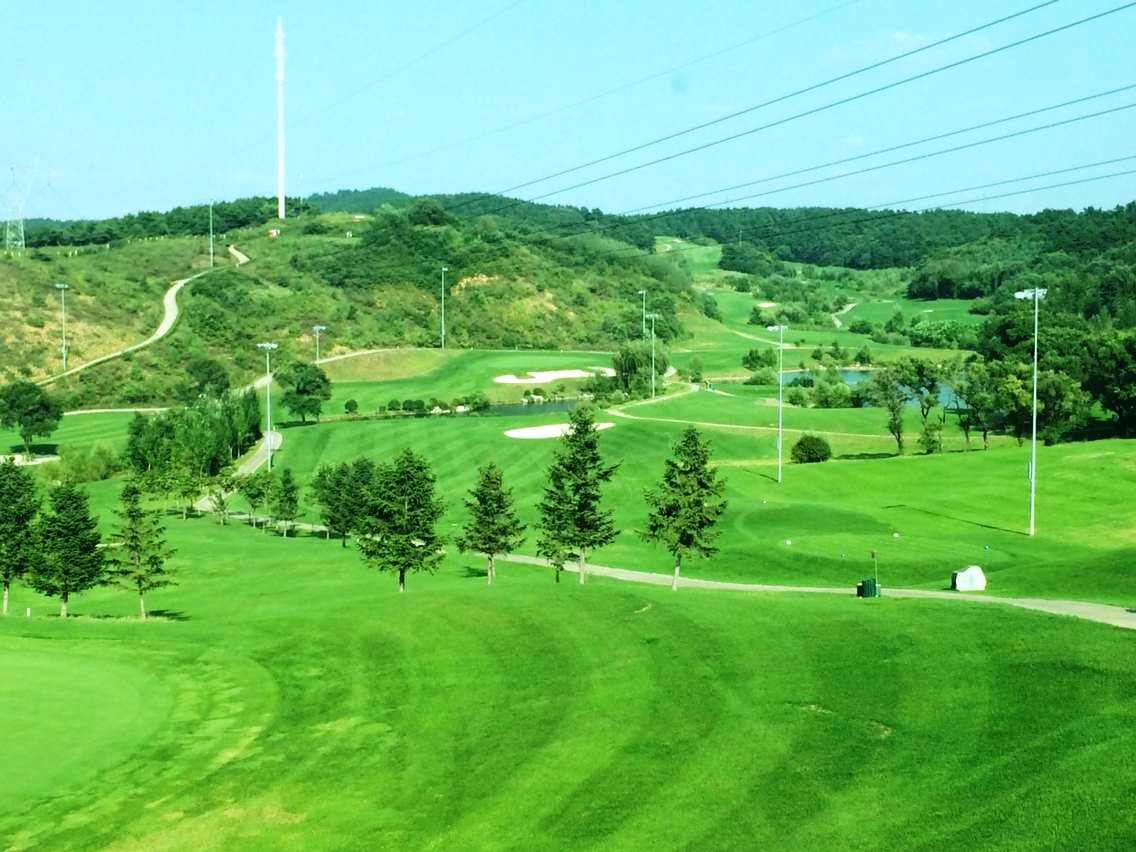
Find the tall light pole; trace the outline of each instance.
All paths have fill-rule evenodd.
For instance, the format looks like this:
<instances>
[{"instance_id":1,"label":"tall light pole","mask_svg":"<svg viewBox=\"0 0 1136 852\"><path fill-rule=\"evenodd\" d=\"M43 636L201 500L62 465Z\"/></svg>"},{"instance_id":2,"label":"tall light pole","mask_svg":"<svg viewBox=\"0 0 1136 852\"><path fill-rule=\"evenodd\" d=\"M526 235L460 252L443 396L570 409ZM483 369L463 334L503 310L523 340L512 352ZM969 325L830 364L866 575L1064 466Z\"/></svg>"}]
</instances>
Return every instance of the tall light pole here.
<instances>
[{"instance_id":1,"label":"tall light pole","mask_svg":"<svg viewBox=\"0 0 1136 852\"><path fill-rule=\"evenodd\" d=\"M783 384L784 380L783 373L784 332L788 327L783 324L772 326L767 326L767 331L779 331L778 404L778 436L777 440L778 458L777 481L780 485L782 481L783 435Z\"/></svg>"},{"instance_id":2,"label":"tall light pole","mask_svg":"<svg viewBox=\"0 0 1136 852\"><path fill-rule=\"evenodd\" d=\"M642 298L642 327L641 332L643 339L646 339L646 289L641 289L637 291Z\"/></svg>"},{"instance_id":3,"label":"tall light pole","mask_svg":"<svg viewBox=\"0 0 1136 852\"><path fill-rule=\"evenodd\" d=\"M212 269L214 266L214 242L213 219L213 201L211 200L209 204L209 244L210 266Z\"/></svg>"},{"instance_id":4,"label":"tall light pole","mask_svg":"<svg viewBox=\"0 0 1136 852\"><path fill-rule=\"evenodd\" d=\"M271 408L271 374L270 359L272 351L277 350L277 344L273 342L262 342L257 344L258 348L264 350L266 359L266 384L267 406L267 427L265 435L265 442L267 457L267 471L272 472L272 431Z\"/></svg>"},{"instance_id":5,"label":"tall light pole","mask_svg":"<svg viewBox=\"0 0 1136 852\"><path fill-rule=\"evenodd\" d=\"M441 268L441 349L445 350L445 296L446 292L445 279L445 275L449 268L443 265Z\"/></svg>"},{"instance_id":6,"label":"tall light pole","mask_svg":"<svg viewBox=\"0 0 1136 852\"><path fill-rule=\"evenodd\" d=\"M655 320L659 314L653 312L645 315L651 320L651 395L654 400L656 393L655 344Z\"/></svg>"},{"instance_id":7,"label":"tall light pole","mask_svg":"<svg viewBox=\"0 0 1136 852\"><path fill-rule=\"evenodd\" d=\"M315 363L319 364L320 358L320 336L321 332L326 331L327 327L321 324L311 326L315 336Z\"/></svg>"},{"instance_id":8,"label":"tall light pole","mask_svg":"<svg viewBox=\"0 0 1136 852\"><path fill-rule=\"evenodd\" d=\"M1041 299L1045 297L1048 289L1042 288L1033 288L1015 292L1014 297L1020 299L1033 299L1034 305L1033 383L1032 390L1032 427L1031 456L1028 473L1030 484L1028 536L1033 536L1035 532L1036 468L1037 432L1038 351L1039 305Z\"/></svg>"},{"instance_id":9,"label":"tall light pole","mask_svg":"<svg viewBox=\"0 0 1136 852\"><path fill-rule=\"evenodd\" d=\"M66 320L65 293L70 285L60 282L54 285L59 290L61 299L61 342L60 347L63 371L67 371L67 362L68 348L66 330Z\"/></svg>"}]
</instances>

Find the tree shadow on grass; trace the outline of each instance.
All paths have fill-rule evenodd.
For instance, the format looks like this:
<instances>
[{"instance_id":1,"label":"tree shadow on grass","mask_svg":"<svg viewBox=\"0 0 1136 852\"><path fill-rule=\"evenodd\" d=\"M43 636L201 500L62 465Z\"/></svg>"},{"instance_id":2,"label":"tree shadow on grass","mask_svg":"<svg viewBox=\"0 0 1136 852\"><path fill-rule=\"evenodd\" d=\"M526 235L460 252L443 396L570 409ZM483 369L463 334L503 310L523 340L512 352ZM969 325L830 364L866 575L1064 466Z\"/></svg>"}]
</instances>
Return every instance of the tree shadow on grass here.
<instances>
[{"instance_id":1,"label":"tree shadow on grass","mask_svg":"<svg viewBox=\"0 0 1136 852\"><path fill-rule=\"evenodd\" d=\"M180 622L186 622L190 620L190 616L181 611L162 609L155 609L148 612L148 616L152 618Z\"/></svg>"},{"instance_id":2,"label":"tree shadow on grass","mask_svg":"<svg viewBox=\"0 0 1136 852\"><path fill-rule=\"evenodd\" d=\"M467 578L474 578L485 579L489 573L485 567L477 567L470 565L464 565L464 576Z\"/></svg>"},{"instance_id":3,"label":"tree shadow on grass","mask_svg":"<svg viewBox=\"0 0 1136 852\"><path fill-rule=\"evenodd\" d=\"M887 452L878 452L874 453L864 452L862 453L849 453L841 454L835 457L838 460L874 460L897 457L895 453Z\"/></svg>"},{"instance_id":4,"label":"tree shadow on grass","mask_svg":"<svg viewBox=\"0 0 1136 852\"><path fill-rule=\"evenodd\" d=\"M903 509L953 521L960 523L1000 532L1026 534L1021 530L977 521L923 508L910 506L905 504L894 504L882 507L886 509Z\"/></svg>"},{"instance_id":5,"label":"tree shadow on grass","mask_svg":"<svg viewBox=\"0 0 1136 852\"><path fill-rule=\"evenodd\" d=\"M32 455L37 458L45 456L54 456L59 454L59 444L55 443L33 443L30 444L30 450ZM8 455L23 455L25 452L25 446L21 441L10 446L3 454Z\"/></svg>"}]
</instances>

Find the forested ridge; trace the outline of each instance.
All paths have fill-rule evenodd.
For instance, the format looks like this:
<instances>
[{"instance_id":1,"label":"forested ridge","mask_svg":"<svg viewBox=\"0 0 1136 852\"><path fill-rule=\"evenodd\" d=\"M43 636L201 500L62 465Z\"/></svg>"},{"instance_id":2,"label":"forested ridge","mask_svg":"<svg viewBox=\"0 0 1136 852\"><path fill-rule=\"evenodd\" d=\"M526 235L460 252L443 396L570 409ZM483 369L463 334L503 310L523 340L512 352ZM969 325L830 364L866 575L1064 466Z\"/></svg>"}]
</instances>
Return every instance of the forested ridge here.
<instances>
[{"instance_id":1,"label":"forested ridge","mask_svg":"<svg viewBox=\"0 0 1136 852\"><path fill-rule=\"evenodd\" d=\"M179 397L186 380L179 366L202 354L221 358L242 379L259 369L248 340L269 334L282 339L282 358L302 354L311 322L333 326L336 341L351 348L438 345L444 279L447 340L454 346L484 348L616 348L642 336L643 309L657 314L656 330L663 342L681 337L683 306L715 316L714 302L696 291L683 251L654 252L658 237L677 237L693 245L721 245L721 269L742 275L738 286L781 305L777 315L754 311L755 323L786 321L797 327L831 328L830 314L852 299L845 294L822 296L818 281L843 281L846 269L892 269L913 300L961 299L985 319L980 326L949 320L858 322L849 329L869 342L967 349L988 363L1032 361L1032 310L1015 293L1046 290L1039 332L1041 369L1080 386L1127 433L1136 428L1136 339L1136 202L1110 210L1047 210L1027 215L939 210L917 212L811 208L684 209L649 215L620 216L593 209L533 203L484 194L415 197L378 187L289 200L289 216L276 239L273 198L256 198L213 204L213 230L240 240L255 262L202 277L183 295L183 318L175 334L158 348L103 366L66 386L69 403L161 401ZM29 223L29 241L37 247L9 270L34 307L23 312L46 331L51 321L50 283L78 277L66 264L78 264L88 292L100 288L133 317L154 307L156 289L136 263L118 262L130 272L115 272L116 250L124 259L143 245L189 251L186 235L198 240L209 231L209 206L201 205L101 221ZM10 375L27 375L51 353L39 342L25 352L17 339L7 342ZM107 240L103 260L49 254L52 245ZM106 299L77 311L79 323L102 303L101 323L113 322ZM125 280L106 289L116 274Z\"/></svg>"}]
</instances>

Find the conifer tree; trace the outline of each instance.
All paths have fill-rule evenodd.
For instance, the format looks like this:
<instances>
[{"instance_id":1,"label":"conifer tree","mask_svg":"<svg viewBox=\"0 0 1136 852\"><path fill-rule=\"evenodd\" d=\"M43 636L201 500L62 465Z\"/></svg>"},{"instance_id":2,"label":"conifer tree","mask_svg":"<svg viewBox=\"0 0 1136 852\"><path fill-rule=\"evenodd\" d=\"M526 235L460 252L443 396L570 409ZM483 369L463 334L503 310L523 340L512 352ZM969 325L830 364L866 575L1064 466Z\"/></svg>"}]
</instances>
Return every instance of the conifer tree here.
<instances>
[{"instance_id":1,"label":"conifer tree","mask_svg":"<svg viewBox=\"0 0 1136 852\"><path fill-rule=\"evenodd\" d=\"M443 511L443 503L435 497L435 479L427 460L406 448L389 464L375 466L372 486L364 497L364 507L360 515L358 546L364 558L380 572L397 572L400 593L405 591L405 576L408 571L435 571L443 556L440 550L442 540L435 527Z\"/></svg>"},{"instance_id":2,"label":"conifer tree","mask_svg":"<svg viewBox=\"0 0 1136 852\"><path fill-rule=\"evenodd\" d=\"M514 512L511 489L504 488L501 469L492 461L479 469L478 481L465 502L471 517L456 542L459 550L480 552L487 556L487 578L490 585L495 578L495 555L510 553L522 543L525 526Z\"/></svg>"},{"instance_id":3,"label":"conifer tree","mask_svg":"<svg viewBox=\"0 0 1136 852\"><path fill-rule=\"evenodd\" d=\"M40 517L36 526L36 545L38 558L28 573L29 582L34 589L44 595L61 598L60 617L67 618L69 596L95 587L105 578L104 553L99 547L100 538L96 520L90 515L87 493L73 485L65 483L50 491L48 511Z\"/></svg>"},{"instance_id":4,"label":"conifer tree","mask_svg":"<svg viewBox=\"0 0 1136 852\"><path fill-rule=\"evenodd\" d=\"M547 558L555 567L557 582L565 557L574 549L578 559L580 584L586 581L586 559L588 552L611 542L618 533L615 528L611 511L601 507L601 486L612 478L619 465L603 465L598 445L598 436L592 411L588 406L581 406L569 413L570 425L548 471L549 480L539 507L541 535L537 543L538 554Z\"/></svg>"},{"instance_id":5,"label":"conifer tree","mask_svg":"<svg viewBox=\"0 0 1136 852\"><path fill-rule=\"evenodd\" d=\"M21 577L27 572L35 555L33 519L39 507L39 499L33 478L27 470L9 460L0 465L0 579L3 597L2 614L8 614L10 588L12 581Z\"/></svg>"},{"instance_id":6,"label":"conifer tree","mask_svg":"<svg viewBox=\"0 0 1136 852\"><path fill-rule=\"evenodd\" d=\"M121 505L114 513L122 520L112 539L119 546L113 549L107 559L109 581L138 594L140 618L145 621L147 615L144 596L147 591L175 584L171 570L166 568L165 563L174 552L166 546L163 525L158 511L146 510L141 504L141 490L129 480L123 488L120 499Z\"/></svg>"},{"instance_id":7,"label":"conifer tree","mask_svg":"<svg viewBox=\"0 0 1136 852\"><path fill-rule=\"evenodd\" d=\"M645 492L645 498L650 509L643 538L649 541L662 543L674 557L672 589L677 591L682 559L692 551L706 557L718 551L712 544L714 533L712 528L726 507L726 502L720 499L725 483L717 478L717 471L709 466L709 445L692 425L686 429L673 447L673 455L665 461L663 478L658 486Z\"/></svg>"}]
</instances>

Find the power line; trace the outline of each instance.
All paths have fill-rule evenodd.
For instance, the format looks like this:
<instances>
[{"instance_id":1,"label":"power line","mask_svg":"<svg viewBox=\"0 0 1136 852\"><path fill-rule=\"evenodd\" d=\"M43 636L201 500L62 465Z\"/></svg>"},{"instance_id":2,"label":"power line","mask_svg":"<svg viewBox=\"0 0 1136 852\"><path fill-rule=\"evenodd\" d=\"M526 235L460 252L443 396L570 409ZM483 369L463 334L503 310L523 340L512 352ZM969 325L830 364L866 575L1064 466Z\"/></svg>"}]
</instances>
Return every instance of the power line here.
<instances>
[{"instance_id":1,"label":"power line","mask_svg":"<svg viewBox=\"0 0 1136 852\"><path fill-rule=\"evenodd\" d=\"M924 160L1038 132L1082 121L1131 109L1136 107L1136 101L1124 105L1043 125L943 149L835 175L829 176L747 195L709 206L719 206L740 201L744 201L795 189L800 189Z\"/></svg>"},{"instance_id":2,"label":"power line","mask_svg":"<svg viewBox=\"0 0 1136 852\"><path fill-rule=\"evenodd\" d=\"M1054 4L1060 0L1045 0L1047 1L1018 12L953 35L932 43L828 79L729 114L578 165L506 188L494 194L502 195L597 165L716 125L767 107L882 67L982 31Z\"/></svg>"},{"instance_id":3,"label":"power line","mask_svg":"<svg viewBox=\"0 0 1136 852\"><path fill-rule=\"evenodd\" d=\"M724 192L729 192L785 178L792 177L877 156L995 126L1108 96L1136 88L1136 83L1125 86L997 119L883 148L877 150L742 183L655 203L624 211L619 215L631 215L662 207L669 207Z\"/></svg>"},{"instance_id":4,"label":"power line","mask_svg":"<svg viewBox=\"0 0 1136 852\"><path fill-rule=\"evenodd\" d=\"M678 72L780 34L861 2L863 0L847 0L836 5L823 9L816 13L694 58L682 63L624 83L596 94L524 118L498 128L404 157L394 161L379 164L379 168L395 166L453 149L531 124L564 112L584 106Z\"/></svg>"},{"instance_id":5,"label":"power line","mask_svg":"<svg viewBox=\"0 0 1136 852\"><path fill-rule=\"evenodd\" d=\"M1135 6L1136 2L1130 2L1097 14L985 51L964 58L915 75L811 109L744 131L649 161L632 166L533 197L528 201L536 201L634 172L698 152L803 118L854 102L879 93L982 59L1102 18Z\"/></svg>"},{"instance_id":6,"label":"power line","mask_svg":"<svg viewBox=\"0 0 1136 852\"><path fill-rule=\"evenodd\" d=\"M736 198L706 206L718 207L763 196L814 185L906 164L1017 137L1025 136L1051 129L1134 108L1136 102L1078 116L1001 135L866 168ZM911 146L936 139L945 138L976 129L995 125L1136 88L1135 84L1079 98L1004 118L941 134L857 157L847 158L845 162ZM648 223L683 214L682 210L668 210L646 216L640 216L630 221L620 221L597 228L599 233L616 231L629 225ZM740 185L742 187L816 170L838 164L840 160ZM529 235L554 234L566 226L542 228ZM618 216L632 216L636 211L612 214ZM521 202L514 202L497 209L508 209Z\"/></svg>"}]
</instances>

